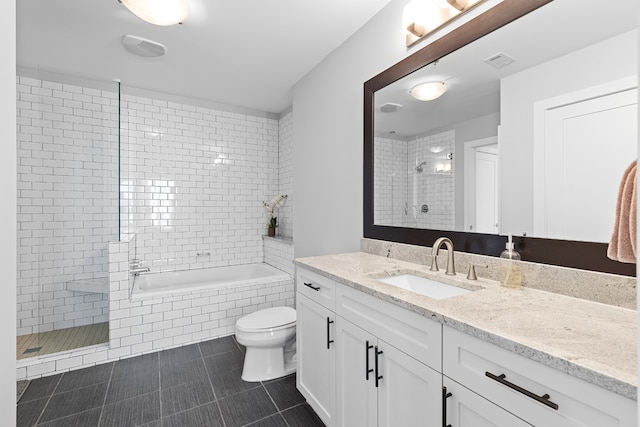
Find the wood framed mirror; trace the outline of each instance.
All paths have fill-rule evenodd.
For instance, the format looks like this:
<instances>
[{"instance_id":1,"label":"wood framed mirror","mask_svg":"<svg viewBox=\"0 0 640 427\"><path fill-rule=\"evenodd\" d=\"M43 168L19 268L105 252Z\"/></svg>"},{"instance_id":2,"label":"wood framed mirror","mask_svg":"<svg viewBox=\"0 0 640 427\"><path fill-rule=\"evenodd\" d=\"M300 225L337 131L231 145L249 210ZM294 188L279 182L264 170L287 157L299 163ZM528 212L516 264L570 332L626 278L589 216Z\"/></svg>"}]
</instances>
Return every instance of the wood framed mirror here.
<instances>
[{"instance_id":1,"label":"wood framed mirror","mask_svg":"<svg viewBox=\"0 0 640 427\"><path fill-rule=\"evenodd\" d=\"M365 238L369 238L425 246L430 246L438 237L446 236L452 239L456 250L471 253L492 256L498 256L505 246L507 231L501 230L502 235L489 233L468 232L458 228L421 228L401 224L387 223L376 219L375 208L376 181L374 152L376 136L376 94L398 81L441 60L449 55L486 36L496 34L504 27L531 13L542 11L551 0L533 0L524 2L517 0L505 0L439 39L432 42L368 81L364 85L364 205L363 214ZM608 243L557 238L523 236L513 231L517 249L525 261L631 276L635 276L636 264L625 264L609 260L606 255Z\"/></svg>"}]
</instances>

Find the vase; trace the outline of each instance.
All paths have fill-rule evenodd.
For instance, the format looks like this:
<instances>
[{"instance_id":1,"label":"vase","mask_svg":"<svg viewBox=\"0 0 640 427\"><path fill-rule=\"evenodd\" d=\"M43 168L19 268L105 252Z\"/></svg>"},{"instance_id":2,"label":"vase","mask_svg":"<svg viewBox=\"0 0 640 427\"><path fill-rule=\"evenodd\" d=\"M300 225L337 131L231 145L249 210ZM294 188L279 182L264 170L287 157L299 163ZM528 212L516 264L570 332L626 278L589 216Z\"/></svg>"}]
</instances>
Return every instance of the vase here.
<instances>
[{"instance_id":1,"label":"vase","mask_svg":"<svg viewBox=\"0 0 640 427\"><path fill-rule=\"evenodd\" d=\"M268 230L268 236L271 237L275 237L275 233L276 231L275 227L269 227Z\"/></svg>"}]
</instances>

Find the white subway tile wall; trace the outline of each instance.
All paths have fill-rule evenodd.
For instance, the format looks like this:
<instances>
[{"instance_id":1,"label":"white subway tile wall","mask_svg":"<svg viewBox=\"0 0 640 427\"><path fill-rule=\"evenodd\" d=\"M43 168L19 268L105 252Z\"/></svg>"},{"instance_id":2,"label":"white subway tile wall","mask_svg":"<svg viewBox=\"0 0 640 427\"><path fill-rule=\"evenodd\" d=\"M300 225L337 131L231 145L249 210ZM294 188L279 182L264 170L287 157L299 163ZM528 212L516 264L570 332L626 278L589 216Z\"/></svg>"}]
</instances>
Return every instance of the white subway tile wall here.
<instances>
[{"instance_id":1,"label":"white subway tile wall","mask_svg":"<svg viewBox=\"0 0 640 427\"><path fill-rule=\"evenodd\" d=\"M66 262L65 254L74 247L56 242L59 235L67 236L66 221L82 221L68 234L81 244L85 238L100 249L99 269L92 267L90 278L83 268L74 278L108 279L109 294L82 295L73 308L89 312L100 306L101 316L93 315L94 322L109 320L110 343L18 362L17 378L33 378L231 334L238 317L259 309L281 305L294 306L294 279L222 290L200 291L147 300L130 301L132 280L128 270L131 259L141 259L154 270L194 269L265 261L293 276L293 246L291 238L265 238L267 216L261 202L279 194L289 194L288 200L278 213L280 237L291 233L293 195L292 170L292 111L277 120L141 97L123 95L121 205L122 240L118 241L117 142L117 92L113 93L27 78L19 78L19 149L24 150L18 160L22 192L18 208L23 222L19 226L19 254L23 254L19 268L18 301L19 332L40 331L38 316L42 316L64 290L49 291L43 271L43 248L54 244L55 266ZM56 182L62 179L44 165L30 163L42 150L46 140L55 158L57 152L66 153L55 138L46 138L41 112L56 104L55 96L73 101L73 108L49 126L53 133L65 128L67 118L72 124L70 130L89 119L77 102L99 105L103 108L89 111L104 111L102 134L93 124L92 132L67 135L80 146L69 151L86 155L86 146L95 147L103 140L110 143L110 151L75 165L90 182L95 195L86 190L62 205L61 216L69 208L74 216L50 219L54 232L50 235L38 228L44 218L35 217L31 207L37 199L45 213L62 194L44 196L34 192L33 182ZM94 182L104 169L113 180L111 187ZM81 206L100 207L74 211L78 199ZM82 264L89 251L88 247L77 253L82 256ZM85 182L78 180L67 191L72 191ZM67 308L51 308L52 312L67 312ZM100 231L109 224L109 233Z\"/></svg>"},{"instance_id":2,"label":"white subway tile wall","mask_svg":"<svg viewBox=\"0 0 640 427\"><path fill-rule=\"evenodd\" d=\"M263 256L261 235L266 233L267 216L262 205L262 200L269 200L278 193L278 120L135 96L123 95L123 135L122 218L123 232L137 234L137 257L154 271L183 270L262 262Z\"/></svg>"},{"instance_id":3,"label":"white subway tile wall","mask_svg":"<svg viewBox=\"0 0 640 427\"><path fill-rule=\"evenodd\" d=\"M374 171L376 178L374 190L374 223L380 225L388 225L447 230L453 229L455 224L454 202L455 198L454 163L455 149L455 131L452 130L432 135L415 138L405 141L377 137L374 142ZM422 212L423 205L427 207L428 212ZM421 171L416 168L420 165Z\"/></svg>"},{"instance_id":4,"label":"white subway tile wall","mask_svg":"<svg viewBox=\"0 0 640 427\"><path fill-rule=\"evenodd\" d=\"M68 291L66 285L80 281L84 283L106 282L108 269L107 241L118 238L117 221L118 204L117 166L118 120L117 91L112 92L18 76L17 91L17 154L18 170L17 231L18 235L17 298L17 334L22 335L108 321L108 300L106 294Z\"/></svg>"},{"instance_id":5,"label":"white subway tile wall","mask_svg":"<svg viewBox=\"0 0 640 427\"><path fill-rule=\"evenodd\" d=\"M293 235L293 207L295 199L294 195L293 174L293 111L288 111L279 121L279 154L278 185L279 187L278 194L286 194L288 197L284 204L278 210L278 227L277 231L278 235L291 238Z\"/></svg>"}]
</instances>

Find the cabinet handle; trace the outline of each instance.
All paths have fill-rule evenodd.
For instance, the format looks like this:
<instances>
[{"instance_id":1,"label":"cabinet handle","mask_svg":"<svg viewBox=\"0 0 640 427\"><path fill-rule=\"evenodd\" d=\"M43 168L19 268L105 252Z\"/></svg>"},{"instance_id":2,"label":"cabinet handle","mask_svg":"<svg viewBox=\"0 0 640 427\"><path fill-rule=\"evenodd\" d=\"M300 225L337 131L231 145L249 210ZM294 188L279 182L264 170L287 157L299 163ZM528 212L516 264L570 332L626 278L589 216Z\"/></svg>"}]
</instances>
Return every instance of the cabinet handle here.
<instances>
[{"instance_id":1,"label":"cabinet handle","mask_svg":"<svg viewBox=\"0 0 640 427\"><path fill-rule=\"evenodd\" d=\"M330 349L330 344L334 342L334 340L331 340L330 337L330 325L334 323L335 322L329 319L331 318L327 317L327 349Z\"/></svg>"},{"instance_id":2,"label":"cabinet handle","mask_svg":"<svg viewBox=\"0 0 640 427\"><path fill-rule=\"evenodd\" d=\"M319 291L320 289L320 288L318 285L317 287L310 283L303 282L304 285L310 288L315 291Z\"/></svg>"},{"instance_id":3,"label":"cabinet handle","mask_svg":"<svg viewBox=\"0 0 640 427\"><path fill-rule=\"evenodd\" d=\"M366 370L366 381L370 380L369 379L369 374L374 371L374 370L369 367L369 350L373 348L373 345L369 344L369 343L368 339L366 342L365 349Z\"/></svg>"},{"instance_id":4,"label":"cabinet handle","mask_svg":"<svg viewBox=\"0 0 640 427\"><path fill-rule=\"evenodd\" d=\"M451 424L447 424L447 401L446 403L447 398L451 397L453 393L447 392L447 388L443 386L442 389L442 427L452 427Z\"/></svg>"},{"instance_id":5,"label":"cabinet handle","mask_svg":"<svg viewBox=\"0 0 640 427\"><path fill-rule=\"evenodd\" d=\"M379 351L377 346L375 346L375 387L378 388L379 384L379 380L383 379L383 375L378 375L379 373L379 355L383 354L383 351Z\"/></svg>"},{"instance_id":6,"label":"cabinet handle","mask_svg":"<svg viewBox=\"0 0 640 427\"><path fill-rule=\"evenodd\" d=\"M551 395L545 393L543 396L539 396L515 384L508 381L505 374L501 374L498 376L487 371L484 374L488 377L498 382L531 398L555 410L558 410L559 406L555 403L549 400Z\"/></svg>"}]
</instances>

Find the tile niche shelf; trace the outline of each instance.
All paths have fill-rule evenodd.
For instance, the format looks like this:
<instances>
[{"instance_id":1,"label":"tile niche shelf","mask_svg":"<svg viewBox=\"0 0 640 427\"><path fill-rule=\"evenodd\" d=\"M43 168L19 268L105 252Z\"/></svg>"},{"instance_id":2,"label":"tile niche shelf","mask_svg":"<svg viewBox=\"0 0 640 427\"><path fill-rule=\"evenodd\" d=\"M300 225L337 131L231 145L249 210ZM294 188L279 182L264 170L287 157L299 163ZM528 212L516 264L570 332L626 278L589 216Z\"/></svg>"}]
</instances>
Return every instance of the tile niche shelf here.
<instances>
[{"instance_id":1,"label":"tile niche shelf","mask_svg":"<svg viewBox=\"0 0 640 427\"><path fill-rule=\"evenodd\" d=\"M109 289L108 277L101 278L87 279L67 281L66 284L66 290L75 292L96 293L107 294Z\"/></svg>"}]
</instances>

